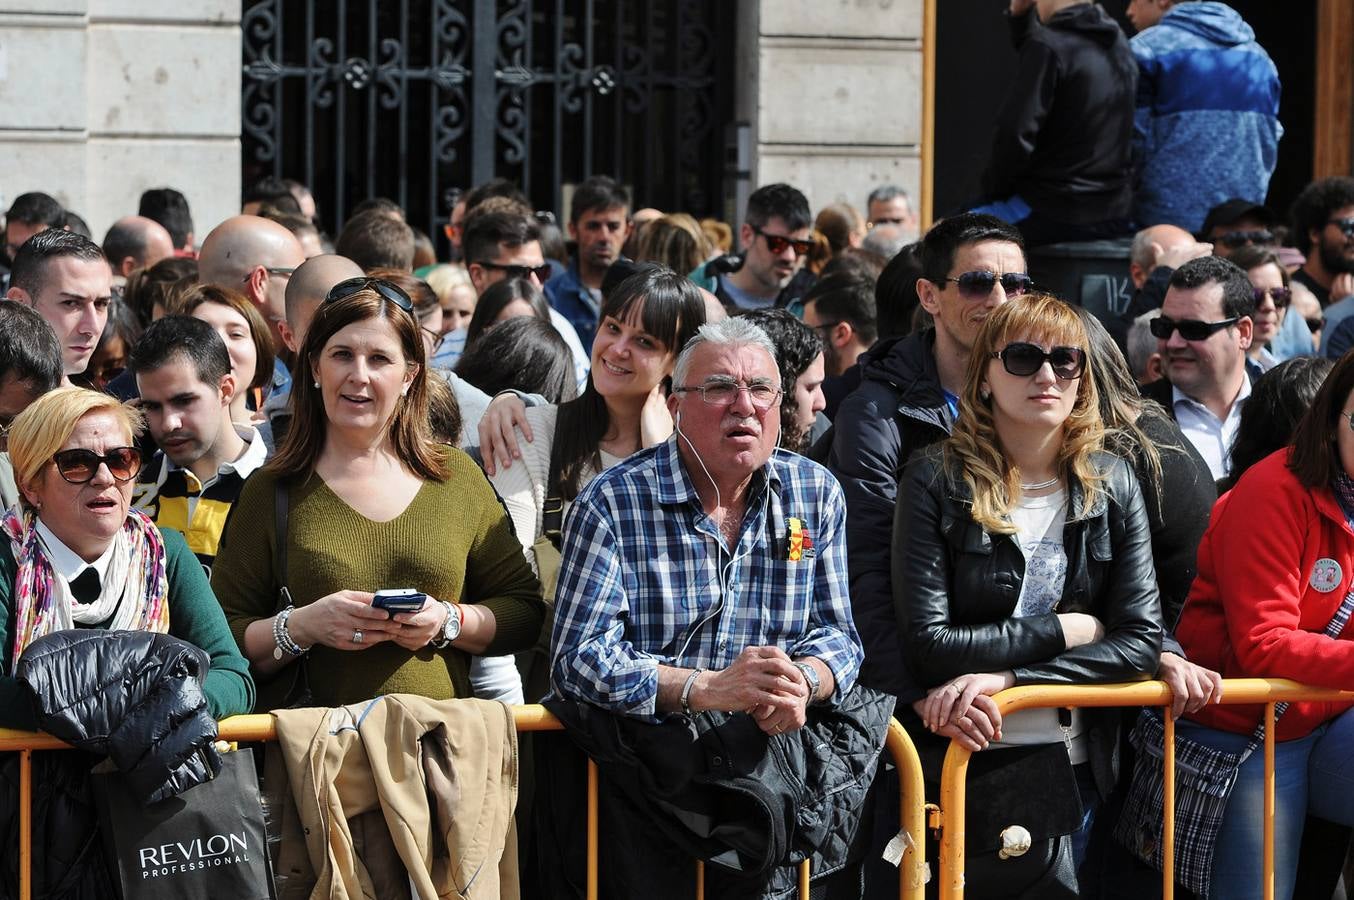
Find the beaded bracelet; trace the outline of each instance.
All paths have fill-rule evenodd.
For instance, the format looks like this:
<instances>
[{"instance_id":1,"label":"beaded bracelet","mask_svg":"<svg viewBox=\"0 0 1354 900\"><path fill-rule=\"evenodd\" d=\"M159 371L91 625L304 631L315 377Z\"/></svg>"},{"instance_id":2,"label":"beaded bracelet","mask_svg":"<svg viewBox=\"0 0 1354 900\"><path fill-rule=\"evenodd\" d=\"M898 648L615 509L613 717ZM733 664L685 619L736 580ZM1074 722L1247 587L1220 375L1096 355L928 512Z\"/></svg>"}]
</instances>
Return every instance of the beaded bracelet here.
<instances>
[{"instance_id":1,"label":"beaded bracelet","mask_svg":"<svg viewBox=\"0 0 1354 900\"><path fill-rule=\"evenodd\" d=\"M303 648L291 638L287 628L288 619L294 610L294 606L288 606L275 616L273 623L273 635L276 645L273 652L274 660L282 660L284 653L294 657L303 655L309 648Z\"/></svg>"}]
</instances>

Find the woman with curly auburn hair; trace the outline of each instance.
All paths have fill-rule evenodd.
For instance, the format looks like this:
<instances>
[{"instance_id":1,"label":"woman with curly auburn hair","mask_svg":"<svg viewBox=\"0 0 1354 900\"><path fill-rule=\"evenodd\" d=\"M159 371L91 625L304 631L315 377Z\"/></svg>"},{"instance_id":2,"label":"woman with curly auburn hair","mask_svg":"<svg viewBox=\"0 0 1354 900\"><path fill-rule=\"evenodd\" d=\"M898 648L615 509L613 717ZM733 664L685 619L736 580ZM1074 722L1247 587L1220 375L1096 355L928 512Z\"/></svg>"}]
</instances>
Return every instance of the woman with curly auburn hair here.
<instances>
[{"instance_id":1,"label":"woman with curly auburn hair","mask_svg":"<svg viewBox=\"0 0 1354 900\"><path fill-rule=\"evenodd\" d=\"M1087 331L1076 310L1052 296L1035 294L1012 299L989 315L973 347L952 437L913 460L903 474L893 536L894 601L904 657L928 694L913 701L910 728L930 778L937 778L950 738L983 752L972 759L969 794L977 800L968 820L968 886L977 897L1023 896L1033 886L1076 892L1075 867L1082 859L1095 807L1114 786L1119 717L1115 711L1028 710L1002 719L989 695L1018 684L1118 682L1149 677L1157 668L1162 638L1159 597L1142 494L1130 464L1104 451L1105 435ZM1022 824L1034 839L1029 853L996 863L1005 827Z\"/></svg>"}]
</instances>

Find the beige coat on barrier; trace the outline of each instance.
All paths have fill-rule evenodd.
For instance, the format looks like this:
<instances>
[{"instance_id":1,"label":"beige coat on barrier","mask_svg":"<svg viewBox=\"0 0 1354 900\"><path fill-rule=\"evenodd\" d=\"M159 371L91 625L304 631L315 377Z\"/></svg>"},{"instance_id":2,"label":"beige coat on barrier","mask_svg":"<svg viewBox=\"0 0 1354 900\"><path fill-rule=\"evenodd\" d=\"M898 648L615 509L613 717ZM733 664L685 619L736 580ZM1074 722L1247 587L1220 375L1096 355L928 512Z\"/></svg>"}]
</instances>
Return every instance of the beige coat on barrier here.
<instances>
[{"instance_id":1,"label":"beige coat on barrier","mask_svg":"<svg viewBox=\"0 0 1354 900\"><path fill-rule=\"evenodd\" d=\"M279 746L316 882L309 896L314 900L475 898L517 900L519 892L513 812L517 795L518 764L516 731L510 709L500 703L468 699L437 701L398 693L335 709L275 710Z\"/></svg>"}]
</instances>

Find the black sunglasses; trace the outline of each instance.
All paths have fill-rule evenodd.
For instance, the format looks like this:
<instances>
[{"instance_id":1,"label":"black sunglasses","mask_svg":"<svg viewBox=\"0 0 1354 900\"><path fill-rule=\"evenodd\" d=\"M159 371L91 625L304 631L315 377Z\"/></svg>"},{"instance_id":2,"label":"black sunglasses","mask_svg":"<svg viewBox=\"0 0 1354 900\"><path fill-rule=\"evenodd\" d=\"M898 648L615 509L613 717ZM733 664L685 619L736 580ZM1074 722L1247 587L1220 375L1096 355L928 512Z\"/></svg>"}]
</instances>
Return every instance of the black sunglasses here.
<instances>
[{"instance_id":1,"label":"black sunglasses","mask_svg":"<svg viewBox=\"0 0 1354 900\"><path fill-rule=\"evenodd\" d=\"M1162 340L1168 340L1176 329L1185 341L1204 341L1215 333L1236 323L1240 317L1233 317L1215 322L1206 322L1198 320L1183 320L1177 321L1164 316L1152 319L1149 326L1152 335Z\"/></svg>"},{"instance_id":2,"label":"black sunglasses","mask_svg":"<svg viewBox=\"0 0 1354 900\"><path fill-rule=\"evenodd\" d=\"M769 251L774 255L782 255L787 248L793 247L796 257L805 256L813 248L813 241L806 239L795 239L788 236L768 233L755 226L750 226L755 234L764 238Z\"/></svg>"},{"instance_id":3,"label":"black sunglasses","mask_svg":"<svg viewBox=\"0 0 1354 900\"><path fill-rule=\"evenodd\" d=\"M1354 215L1342 218L1332 219L1326 224L1333 224L1342 231L1346 238L1354 238Z\"/></svg>"},{"instance_id":4,"label":"black sunglasses","mask_svg":"<svg viewBox=\"0 0 1354 900\"><path fill-rule=\"evenodd\" d=\"M1005 370L1013 376L1024 377L1033 375L1041 369L1045 362L1049 363L1055 376L1061 380L1071 380L1079 378L1084 371L1086 358L1080 347L1056 346L1046 352L1038 345L1026 342L1013 342L1001 350L992 353L992 357L1001 360Z\"/></svg>"},{"instance_id":5,"label":"black sunglasses","mask_svg":"<svg viewBox=\"0 0 1354 900\"><path fill-rule=\"evenodd\" d=\"M482 262L478 264L484 268L504 272L507 278L518 278L526 280L534 274L538 281L543 284L551 277L552 269L548 262L538 266L531 266L516 264L502 264L494 262Z\"/></svg>"},{"instance_id":6,"label":"black sunglasses","mask_svg":"<svg viewBox=\"0 0 1354 900\"><path fill-rule=\"evenodd\" d=\"M1276 308L1283 308L1287 307L1291 300L1292 294L1292 289L1285 287L1264 289L1258 288L1253 288L1253 295L1255 303L1258 305L1262 303L1266 295L1272 297L1274 304Z\"/></svg>"},{"instance_id":7,"label":"black sunglasses","mask_svg":"<svg viewBox=\"0 0 1354 900\"><path fill-rule=\"evenodd\" d=\"M946 278L944 282L952 282L958 285L960 293L969 298L974 299L989 296L996 284L1000 283L1007 296L1019 296L1032 289L1033 282L1030 276L1024 273L1005 273L1000 275L989 271L969 271L956 277Z\"/></svg>"},{"instance_id":8,"label":"black sunglasses","mask_svg":"<svg viewBox=\"0 0 1354 900\"><path fill-rule=\"evenodd\" d=\"M128 482L137 476L142 466L141 452L136 447L118 447L110 450L104 456L87 449L78 448L61 451L54 454L52 459L60 476L69 483L79 485L86 484L94 478L101 464L106 464L113 478L120 483Z\"/></svg>"},{"instance_id":9,"label":"black sunglasses","mask_svg":"<svg viewBox=\"0 0 1354 900\"><path fill-rule=\"evenodd\" d=\"M1223 233L1216 240L1229 248L1234 249L1247 245L1256 245L1265 246L1275 243L1273 233L1267 230L1240 230Z\"/></svg>"},{"instance_id":10,"label":"black sunglasses","mask_svg":"<svg viewBox=\"0 0 1354 900\"><path fill-rule=\"evenodd\" d=\"M328 303L344 299L364 290L373 290L381 297L413 315L414 307L410 298L400 287L382 279L363 276L358 276L341 281L328 291L323 302Z\"/></svg>"}]
</instances>

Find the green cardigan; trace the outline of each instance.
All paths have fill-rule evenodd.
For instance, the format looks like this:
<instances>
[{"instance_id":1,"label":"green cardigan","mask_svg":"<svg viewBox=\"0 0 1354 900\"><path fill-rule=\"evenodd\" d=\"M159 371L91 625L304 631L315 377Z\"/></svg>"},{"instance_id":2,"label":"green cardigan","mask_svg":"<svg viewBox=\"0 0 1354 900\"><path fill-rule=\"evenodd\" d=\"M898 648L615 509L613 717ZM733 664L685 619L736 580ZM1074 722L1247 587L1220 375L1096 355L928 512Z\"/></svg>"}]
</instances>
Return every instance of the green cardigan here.
<instances>
[{"instance_id":1,"label":"green cardigan","mask_svg":"<svg viewBox=\"0 0 1354 900\"><path fill-rule=\"evenodd\" d=\"M235 643L201 565L177 530L161 529L166 555L170 634L209 653L211 667L202 686L213 716L218 719L249 712L254 702L254 687L247 664ZM16 566L9 541L0 541L0 601L3 605L3 621L0 625L0 657L5 675L0 676L0 726L32 730L38 727L30 696L12 675L13 633L15 611L11 600Z\"/></svg>"},{"instance_id":2,"label":"green cardigan","mask_svg":"<svg viewBox=\"0 0 1354 900\"><path fill-rule=\"evenodd\" d=\"M480 604L495 613L496 635L484 653L497 656L534 646L546 612L538 581L527 563L501 502L477 465L460 450L452 450L448 461L449 477L443 482L425 481L404 513L385 523L374 522L354 511L316 475L291 485L286 582L292 602L299 608L337 591L415 588L438 600ZM315 646L304 659L315 705L340 706L389 693L411 693L434 699L470 696L468 655L462 650L425 647L413 653L389 641L354 650ZM275 558L275 474L265 469L252 475L232 509L213 568L212 583L240 647L249 623L273 616L280 607ZM294 676L289 665L267 683L260 675L259 711L279 705Z\"/></svg>"}]
</instances>

